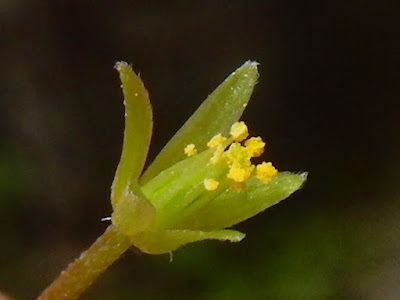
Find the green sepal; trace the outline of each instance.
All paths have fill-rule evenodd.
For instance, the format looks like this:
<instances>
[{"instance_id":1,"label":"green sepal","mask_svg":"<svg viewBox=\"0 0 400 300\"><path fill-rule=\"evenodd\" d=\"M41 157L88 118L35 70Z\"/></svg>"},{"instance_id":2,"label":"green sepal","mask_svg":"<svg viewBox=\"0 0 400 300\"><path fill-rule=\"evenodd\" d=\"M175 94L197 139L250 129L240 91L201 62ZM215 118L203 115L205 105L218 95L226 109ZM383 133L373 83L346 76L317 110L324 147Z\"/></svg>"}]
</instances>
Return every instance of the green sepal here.
<instances>
[{"instance_id":1,"label":"green sepal","mask_svg":"<svg viewBox=\"0 0 400 300\"><path fill-rule=\"evenodd\" d=\"M124 62L118 62L115 67L119 72L122 85L121 86L123 91L125 110L125 125L123 147L121 157L112 186L111 197L112 206L115 210L116 204L126 191L131 191L138 195L140 194L138 182L139 177L142 172L149 148L153 125L152 116L152 110L148 93L143 84L139 76L135 74L130 65Z\"/></svg>"},{"instance_id":2,"label":"green sepal","mask_svg":"<svg viewBox=\"0 0 400 300\"><path fill-rule=\"evenodd\" d=\"M195 204L181 213L178 217L175 224L175 229L204 230L213 230L226 228L243 221L261 212L288 197L302 186L306 179L308 173L297 174L286 172L280 172L274 177L270 183L265 184L260 182L253 176L247 180L244 187L238 190L232 189L226 189L210 201L202 201L201 197L197 199ZM202 197L209 197L205 193Z\"/></svg>"},{"instance_id":3,"label":"green sepal","mask_svg":"<svg viewBox=\"0 0 400 300\"><path fill-rule=\"evenodd\" d=\"M186 244L208 239L214 239L222 241L240 242L246 235L238 231L230 230L197 231L187 230L166 230L164 231L157 231L153 232L147 231L139 234L131 238L133 245L145 253L155 255L168 253L173 251Z\"/></svg>"},{"instance_id":4,"label":"green sepal","mask_svg":"<svg viewBox=\"0 0 400 300\"><path fill-rule=\"evenodd\" d=\"M204 180L208 178L218 178L227 172L227 166L223 163L212 164L209 159L214 155L214 149L209 149L179 162L162 172L148 183L142 187L142 191L155 207L157 211L157 215L152 228L161 229L167 229L174 228L175 221L186 208L192 205L203 194L213 195L213 193L205 189Z\"/></svg>"},{"instance_id":5,"label":"green sepal","mask_svg":"<svg viewBox=\"0 0 400 300\"><path fill-rule=\"evenodd\" d=\"M153 221L156 215L156 211L152 204L147 200L143 197L140 197L130 192L127 192L121 196L119 200L116 204L114 210L112 214L112 221L114 225L118 230L120 232L130 237L138 233L143 231L149 227Z\"/></svg>"},{"instance_id":6,"label":"green sepal","mask_svg":"<svg viewBox=\"0 0 400 300\"><path fill-rule=\"evenodd\" d=\"M228 135L231 125L235 122L239 120L250 98L258 78L257 63L255 62L247 61L214 90L182 127L172 138L162 150L140 179L140 184L145 184L161 172L181 160L185 159L184 148L187 144L195 144L199 152L205 150L208 141L215 135L220 133L224 135Z\"/></svg>"}]
</instances>

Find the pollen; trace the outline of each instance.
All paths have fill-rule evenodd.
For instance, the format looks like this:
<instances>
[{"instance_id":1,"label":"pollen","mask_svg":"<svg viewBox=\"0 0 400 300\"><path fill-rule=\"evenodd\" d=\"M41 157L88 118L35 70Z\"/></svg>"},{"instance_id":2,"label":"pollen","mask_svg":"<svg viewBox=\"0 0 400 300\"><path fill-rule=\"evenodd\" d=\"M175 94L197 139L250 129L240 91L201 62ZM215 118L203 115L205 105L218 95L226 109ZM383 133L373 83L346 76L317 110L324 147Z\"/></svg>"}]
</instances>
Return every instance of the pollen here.
<instances>
[{"instance_id":1,"label":"pollen","mask_svg":"<svg viewBox=\"0 0 400 300\"><path fill-rule=\"evenodd\" d=\"M224 151L224 146L221 144L219 144L216 148L214 154L211 158L211 160L210 158L211 163L216 164L218 162L219 162L223 155Z\"/></svg>"},{"instance_id":2,"label":"pollen","mask_svg":"<svg viewBox=\"0 0 400 300\"><path fill-rule=\"evenodd\" d=\"M207 144L208 147L211 148L217 147L217 146L222 144L222 143L227 139L220 134L215 135L212 139L211 137L210 141Z\"/></svg>"},{"instance_id":3,"label":"pollen","mask_svg":"<svg viewBox=\"0 0 400 300\"><path fill-rule=\"evenodd\" d=\"M247 167L251 165L250 158L251 160L251 152L247 151L246 147L244 147L239 143L235 142L230 145L230 146L227 151L224 152L224 156L226 157L228 165L230 166L234 165L243 167Z\"/></svg>"},{"instance_id":4,"label":"pollen","mask_svg":"<svg viewBox=\"0 0 400 300\"><path fill-rule=\"evenodd\" d=\"M204 181L204 185L206 189L207 190L212 191L217 189L219 185L219 182L217 180L213 179L205 179Z\"/></svg>"},{"instance_id":5,"label":"pollen","mask_svg":"<svg viewBox=\"0 0 400 300\"><path fill-rule=\"evenodd\" d=\"M251 156L248 150L238 142L233 142L230 146L228 150L224 152L224 156L226 160L229 167L229 171L226 177L236 182L245 182L250 176L254 168L250 160Z\"/></svg>"},{"instance_id":6,"label":"pollen","mask_svg":"<svg viewBox=\"0 0 400 300\"><path fill-rule=\"evenodd\" d=\"M238 190L244 187L246 182L252 174L262 183L269 183L278 172L271 162L264 162L256 166L252 164L251 159L254 157L260 157L264 152L266 143L262 139L261 137L254 137L248 138L248 129L245 123L242 121L234 123L231 127L230 133L231 137L227 138L219 134L218 134L211 138L207 144L208 147L213 149L214 153L210 160L210 162L214 164L222 160L226 165L228 170L226 176L230 181L230 187ZM218 186L218 182L212 179L207 179L203 181L207 190L215 190ZM226 150L227 144L230 144Z\"/></svg>"},{"instance_id":7,"label":"pollen","mask_svg":"<svg viewBox=\"0 0 400 300\"><path fill-rule=\"evenodd\" d=\"M216 163L220 160L224 151L225 145L224 147L223 143L226 139L222 134L218 134L211 138L207 145L210 148L215 148L214 154L212 158L210 159L211 163L215 164Z\"/></svg>"},{"instance_id":8,"label":"pollen","mask_svg":"<svg viewBox=\"0 0 400 300\"><path fill-rule=\"evenodd\" d=\"M256 166L256 178L260 181L264 183L268 183L273 179L271 178L275 177L278 172L276 168L273 166L271 162L264 162Z\"/></svg>"},{"instance_id":9,"label":"pollen","mask_svg":"<svg viewBox=\"0 0 400 300\"><path fill-rule=\"evenodd\" d=\"M191 156L197 153L197 149L196 149L194 144L188 144L184 149L184 153L188 156L190 157Z\"/></svg>"},{"instance_id":10,"label":"pollen","mask_svg":"<svg viewBox=\"0 0 400 300\"><path fill-rule=\"evenodd\" d=\"M248 129L246 124L242 121L238 122L235 122L232 126L230 132L230 133L235 141L240 142L244 140L248 137Z\"/></svg>"},{"instance_id":11,"label":"pollen","mask_svg":"<svg viewBox=\"0 0 400 300\"><path fill-rule=\"evenodd\" d=\"M227 178L231 179L235 182L244 182L249 178L251 174L252 168L243 168L236 166L232 166L229 171L227 175Z\"/></svg>"},{"instance_id":12,"label":"pollen","mask_svg":"<svg viewBox=\"0 0 400 300\"><path fill-rule=\"evenodd\" d=\"M246 148L250 153L252 157L259 157L264 152L264 148L266 144L263 141L261 137L253 137L245 141L245 144Z\"/></svg>"}]
</instances>

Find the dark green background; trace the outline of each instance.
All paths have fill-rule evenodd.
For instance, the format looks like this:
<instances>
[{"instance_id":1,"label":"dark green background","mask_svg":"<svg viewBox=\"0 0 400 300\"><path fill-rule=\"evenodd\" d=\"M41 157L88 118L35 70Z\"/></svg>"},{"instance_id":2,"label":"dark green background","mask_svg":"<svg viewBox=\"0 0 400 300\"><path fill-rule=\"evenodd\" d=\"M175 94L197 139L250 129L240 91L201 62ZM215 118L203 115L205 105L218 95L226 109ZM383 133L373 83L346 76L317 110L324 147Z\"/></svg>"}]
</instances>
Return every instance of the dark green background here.
<instances>
[{"instance_id":1,"label":"dark green background","mask_svg":"<svg viewBox=\"0 0 400 300\"><path fill-rule=\"evenodd\" d=\"M152 257L129 251L90 288L81 299L270 299L274 300L355 299L400 299L400 277L399 109L400 83L400 5L398 1L122 1L41 1L1 0L0 5L0 78L1 139L0 150L0 290L16 299L32 299L73 259L99 236L107 225L99 219L110 214L109 189L120 154L123 128L123 106L117 73L112 67L117 60L127 60L139 72L149 90L154 110L155 127L150 159L155 155L208 94L231 72L249 58L260 62L260 79L244 117L254 135L262 135L268 142L267 156L280 170L307 171L311 174L305 187L287 200L235 228L247 233L246 239L238 245L211 241L189 245L175 252L173 262L166 256Z\"/></svg>"}]
</instances>

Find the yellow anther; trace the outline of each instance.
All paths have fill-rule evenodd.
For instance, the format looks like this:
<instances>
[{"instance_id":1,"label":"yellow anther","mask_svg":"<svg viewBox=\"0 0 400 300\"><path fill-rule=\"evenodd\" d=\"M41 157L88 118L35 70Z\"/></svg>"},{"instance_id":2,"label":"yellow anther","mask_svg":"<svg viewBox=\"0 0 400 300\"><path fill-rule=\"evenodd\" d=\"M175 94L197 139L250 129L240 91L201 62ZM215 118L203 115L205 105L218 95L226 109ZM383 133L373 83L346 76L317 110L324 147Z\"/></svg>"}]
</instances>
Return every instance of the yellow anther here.
<instances>
[{"instance_id":1,"label":"yellow anther","mask_svg":"<svg viewBox=\"0 0 400 300\"><path fill-rule=\"evenodd\" d=\"M256 166L256 178L260 181L264 183L268 183L273 179L271 178L275 177L278 172L276 168L273 166L271 162L264 162Z\"/></svg>"},{"instance_id":2,"label":"yellow anther","mask_svg":"<svg viewBox=\"0 0 400 300\"><path fill-rule=\"evenodd\" d=\"M194 144L188 144L184 149L184 153L188 156L190 157L191 156L197 153L197 149L196 149Z\"/></svg>"},{"instance_id":3,"label":"yellow anther","mask_svg":"<svg viewBox=\"0 0 400 300\"><path fill-rule=\"evenodd\" d=\"M250 152L252 157L259 157L264 152L265 142L262 141L261 137L253 137L245 141L245 143L246 149Z\"/></svg>"},{"instance_id":4,"label":"yellow anther","mask_svg":"<svg viewBox=\"0 0 400 300\"><path fill-rule=\"evenodd\" d=\"M224 158L225 157L230 168L227 177L235 182L245 182L250 176L254 168L250 160L251 156L248 150L238 142L234 142L224 154Z\"/></svg>"},{"instance_id":5,"label":"yellow anther","mask_svg":"<svg viewBox=\"0 0 400 300\"><path fill-rule=\"evenodd\" d=\"M244 142L244 146L240 143L248 137L248 129L245 123L241 121L233 124L230 131L233 141L225 152L224 150L226 146L223 142L227 139L220 134L219 134L210 139L207 145L210 148L215 148L213 157L210 158L211 163L217 163L222 157L228 166L229 170L226 176L230 181L230 186L235 189L240 189L245 185L245 181L249 178L255 169L256 169L255 175L258 180L264 183L269 183L277 173L277 171L270 162L264 162L256 167L251 162L251 157L259 157L264 151L265 143L261 137L253 137ZM211 190L214 185L211 179L206 179L204 182L206 189Z\"/></svg>"},{"instance_id":6,"label":"yellow anther","mask_svg":"<svg viewBox=\"0 0 400 300\"><path fill-rule=\"evenodd\" d=\"M220 134L215 135L212 139L211 137L210 141L207 144L207 145L209 148L213 148L217 146L222 144L222 143L227 139Z\"/></svg>"},{"instance_id":7,"label":"yellow anther","mask_svg":"<svg viewBox=\"0 0 400 300\"><path fill-rule=\"evenodd\" d=\"M229 166L235 165L238 166L243 167L247 167L251 165L250 158L251 160L251 155L248 150L239 143L235 142L230 145L230 146L228 150L224 152L224 156L227 158L227 162Z\"/></svg>"},{"instance_id":8,"label":"yellow anther","mask_svg":"<svg viewBox=\"0 0 400 300\"><path fill-rule=\"evenodd\" d=\"M224 146L222 144L218 144L220 145L217 145L216 150L215 148L214 154L211 158L211 160L210 158L211 163L215 164L216 163L220 160L223 154L224 150Z\"/></svg>"},{"instance_id":9,"label":"yellow anther","mask_svg":"<svg viewBox=\"0 0 400 300\"><path fill-rule=\"evenodd\" d=\"M219 185L219 182L217 180L213 179L205 179L204 181L204 185L206 189L207 190L212 191L217 189Z\"/></svg>"},{"instance_id":10,"label":"yellow anther","mask_svg":"<svg viewBox=\"0 0 400 300\"><path fill-rule=\"evenodd\" d=\"M215 151L213 157L209 160L214 164L218 162L222 156L223 152L225 147L223 143L226 139L222 134L218 134L211 138L207 145L210 148L215 148Z\"/></svg>"},{"instance_id":11,"label":"yellow anther","mask_svg":"<svg viewBox=\"0 0 400 300\"><path fill-rule=\"evenodd\" d=\"M236 182L245 182L250 176L253 168L241 168L236 166L232 166L229 171L227 175L228 178L231 179Z\"/></svg>"},{"instance_id":12,"label":"yellow anther","mask_svg":"<svg viewBox=\"0 0 400 300\"><path fill-rule=\"evenodd\" d=\"M243 121L239 122L235 122L231 127L230 133L232 136L234 140L239 142L242 141L248 137L248 129L246 125Z\"/></svg>"}]
</instances>

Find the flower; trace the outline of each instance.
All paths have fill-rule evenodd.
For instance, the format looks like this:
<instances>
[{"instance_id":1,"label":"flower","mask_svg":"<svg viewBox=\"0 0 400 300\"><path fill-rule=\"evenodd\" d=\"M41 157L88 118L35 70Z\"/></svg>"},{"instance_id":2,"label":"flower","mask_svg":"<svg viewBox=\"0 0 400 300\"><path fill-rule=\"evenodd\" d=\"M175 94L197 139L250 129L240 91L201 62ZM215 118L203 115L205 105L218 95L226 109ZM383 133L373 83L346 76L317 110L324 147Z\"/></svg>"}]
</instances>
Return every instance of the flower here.
<instances>
[{"instance_id":1,"label":"flower","mask_svg":"<svg viewBox=\"0 0 400 300\"><path fill-rule=\"evenodd\" d=\"M115 67L119 70L125 102L125 125L123 149L112 187L111 202L114 210L112 216L113 225L122 233L129 237L133 245L145 253L160 254L173 251L185 244L206 239L228 240L236 243L244 238L245 234L228 228L257 214L284 199L301 187L306 178L306 173L298 174L286 172L278 172L271 162L263 162L254 166L252 158L262 156L266 144L261 137L249 137L249 131L245 123L238 120L246 107L258 78L257 63L248 61L234 72L213 92L167 144L146 171L142 174L144 164L150 144L152 129L152 112L148 94L141 80L127 63L119 62Z\"/></svg>"}]
</instances>

